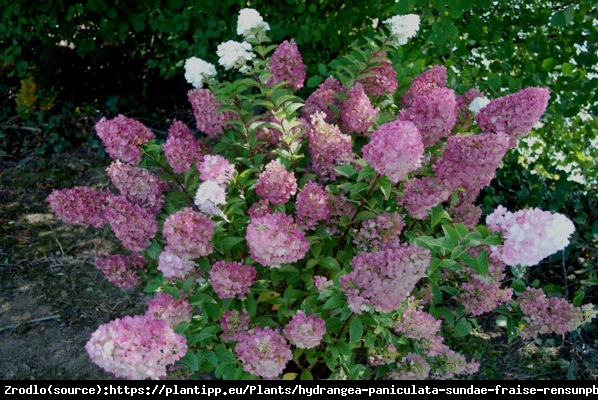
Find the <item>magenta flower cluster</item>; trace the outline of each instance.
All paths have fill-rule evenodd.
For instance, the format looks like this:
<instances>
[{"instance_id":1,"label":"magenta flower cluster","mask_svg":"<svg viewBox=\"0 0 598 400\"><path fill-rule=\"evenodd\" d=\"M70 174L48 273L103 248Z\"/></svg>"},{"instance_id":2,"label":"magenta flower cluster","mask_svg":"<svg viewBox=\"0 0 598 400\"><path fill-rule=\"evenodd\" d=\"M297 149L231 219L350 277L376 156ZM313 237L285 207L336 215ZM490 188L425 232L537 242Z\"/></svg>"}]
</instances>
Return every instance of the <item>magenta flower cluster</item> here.
<instances>
[{"instance_id":1,"label":"magenta flower cluster","mask_svg":"<svg viewBox=\"0 0 598 400\"><path fill-rule=\"evenodd\" d=\"M243 369L248 372L266 379L272 379L278 377L282 372L289 361L293 358L289 343L280 332L270 327L256 327L238 335L238 342L235 348L235 353L237 357L243 365Z\"/></svg>"},{"instance_id":2,"label":"magenta flower cluster","mask_svg":"<svg viewBox=\"0 0 598 400\"><path fill-rule=\"evenodd\" d=\"M95 189L90 187L75 187L66 189L53 189L47 198L50 207L56 216L66 223L88 226L99 228L103 227L106 223L104 212L106 201L110 193L108 190Z\"/></svg>"},{"instance_id":3,"label":"magenta flower cluster","mask_svg":"<svg viewBox=\"0 0 598 400\"><path fill-rule=\"evenodd\" d=\"M268 85L271 87L280 82L286 81L293 90L298 90L303 87L306 76L306 68L298 49L297 45L294 39L290 39L282 42L273 53L270 64L270 69L273 75L268 81Z\"/></svg>"},{"instance_id":4,"label":"magenta flower cluster","mask_svg":"<svg viewBox=\"0 0 598 400\"><path fill-rule=\"evenodd\" d=\"M181 173L189 171L193 165L197 165L203 160L201 144L197 138L193 134L189 127L182 121L174 119L168 130L168 135L163 147L165 157L175 173Z\"/></svg>"},{"instance_id":5,"label":"magenta flower cluster","mask_svg":"<svg viewBox=\"0 0 598 400\"><path fill-rule=\"evenodd\" d=\"M155 138L155 134L147 127L137 120L121 115L119 115L112 119L107 119L104 117L96 123L95 128L97 134L103 142L106 152L111 158L116 159L133 164L139 164L142 157L140 146L145 143Z\"/></svg>"},{"instance_id":6,"label":"magenta flower cluster","mask_svg":"<svg viewBox=\"0 0 598 400\"><path fill-rule=\"evenodd\" d=\"M291 196L295 195L297 190L297 181L293 173L286 170L285 166L275 159L266 165L264 171L260 174L257 182L255 188L257 194L274 205L279 205L284 204L290 200Z\"/></svg>"},{"instance_id":7,"label":"magenta flower cluster","mask_svg":"<svg viewBox=\"0 0 598 400\"><path fill-rule=\"evenodd\" d=\"M157 319L165 320L171 328L174 329L182 322L190 322L192 317L192 308L185 296L183 294L180 298L176 298L171 294L160 292L148 304L146 315L150 315Z\"/></svg>"},{"instance_id":8,"label":"magenta flower cluster","mask_svg":"<svg viewBox=\"0 0 598 400\"><path fill-rule=\"evenodd\" d=\"M212 266L209 273L211 286L220 299L234 298L245 299L247 296L257 276L257 271L253 266L242 264L241 262L225 261L217 261Z\"/></svg>"},{"instance_id":9,"label":"magenta flower cluster","mask_svg":"<svg viewBox=\"0 0 598 400\"><path fill-rule=\"evenodd\" d=\"M139 282L140 278L139 273L145 269L145 264L146 260L138 253L132 255L110 254L96 258L95 263L95 267L102 272L107 280L116 286L122 288L129 288L134 286Z\"/></svg>"}]
</instances>

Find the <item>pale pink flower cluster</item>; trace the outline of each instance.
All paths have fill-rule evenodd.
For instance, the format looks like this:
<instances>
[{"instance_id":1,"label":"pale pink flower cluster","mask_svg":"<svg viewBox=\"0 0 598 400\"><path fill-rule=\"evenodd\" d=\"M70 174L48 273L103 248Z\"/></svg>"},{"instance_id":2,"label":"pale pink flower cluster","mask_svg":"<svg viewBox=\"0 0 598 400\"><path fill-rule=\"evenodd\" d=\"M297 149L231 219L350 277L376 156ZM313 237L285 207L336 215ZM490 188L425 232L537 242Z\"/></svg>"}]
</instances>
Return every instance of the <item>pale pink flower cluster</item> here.
<instances>
[{"instance_id":1,"label":"pale pink flower cluster","mask_svg":"<svg viewBox=\"0 0 598 400\"><path fill-rule=\"evenodd\" d=\"M575 230L573 223L563 214L549 212L536 208L525 209L512 213L500 204L494 212L486 217L486 223L489 228L502 234L504 244L492 247L492 251L506 264L510 266L532 266L536 265L545 258L565 248L569 243L569 239Z\"/></svg>"},{"instance_id":2,"label":"pale pink flower cluster","mask_svg":"<svg viewBox=\"0 0 598 400\"><path fill-rule=\"evenodd\" d=\"M224 103L217 100L210 90L201 88L197 88L187 91L188 99L191 104L198 130L212 139L223 133L226 126L226 122L235 116L229 111L220 112L216 109Z\"/></svg>"},{"instance_id":3,"label":"pale pink flower cluster","mask_svg":"<svg viewBox=\"0 0 598 400\"><path fill-rule=\"evenodd\" d=\"M457 122L458 113L456 103L455 94L453 90L445 87L434 87L419 92L414 97L409 107L400 111L396 119L412 122L417 128L421 135L422 140L425 147L431 146L450 135Z\"/></svg>"},{"instance_id":4,"label":"pale pink flower cluster","mask_svg":"<svg viewBox=\"0 0 598 400\"><path fill-rule=\"evenodd\" d=\"M110 193L108 190L94 189L90 187L81 186L65 189L53 189L46 199L55 214L65 223L75 224L100 228L104 226L107 222L104 216L105 203Z\"/></svg>"},{"instance_id":5,"label":"pale pink flower cluster","mask_svg":"<svg viewBox=\"0 0 598 400\"><path fill-rule=\"evenodd\" d=\"M288 172L283 164L276 160L273 160L266 165L264 170L260 174L257 182L255 186L256 193L263 198L267 200L274 205L279 205L284 204L297 192L297 181L293 172Z\"/></svg>"},{"instance_id":6,"label":"pale pink flower cluster","mask_svg":"<svg viewBox=\"0 0 598 400\"><path fill-rule=\"evenodd\" d=\"M138 164L142 158L140 146L145 143L155 138L154 133L147 127L140 122L120 114L111 120L104 117L97 122L95 126L96 133L103 143L107 153L111 158L120 160L134 164Z\"/></svg>"},{"instance_id":7,"label":"pale pink flower cluster","mask_svg":"<svg viewBox=\"0 0 598 400\"><path fill-rule=\"evenodd\" d=\"M203 158L201 146L200 142L193 134L189 128L184 122L174 119L168 130L168 135L164 144L163 149L166 158L175 173L181 173L189 171L193 164L199 164Z\"/></svg>"},{"instance_id":8,"label":"pale pink flower cluster","mask_svg":"<svg viewBox=\"0 0 598 400\"><path fill-rule=\"evenodd\" d=\"M158 319L166 321L171 328L174 329L182 322L190 322L192 317L192 307L186 297L182 294L180 298L176 298L172 295L160 291L148 304L148 308L146 314Z\"/></svg>"},{"instance_id":9,"label":"pale pink flower cluster","mask_svg":"<svg viewBox=\"0 0 598 400\"><path fill-rule=\"evenodd\" d=\"M336 123L339 119L338 113L339 113L342 106L342 102L337 96L345 90L344 86L335 78L330 76L317 87L306 100L302 112L302 116L308 120L318 112L323 113L323 119L327 124Z\"/></svg>"},{"instance_id":10,"label":"pale pink flower cluster","mask_svg":"<svg viewBox=\"0 0 598 400\"><path fill-rule=\"evenodd\" d=\"M211 286L220 299L237 298L242 300L247 298L247 294L250 292L251 286L255 282L257 275L256 269L252 266L233 261L217 261L212 266L209 273Z\"/></svg>"},{"instance_id":11,"label":"pale pink flower cluster","mask_svg":"<svg viewBox=\"0 0 598 400\"><path fill-rule=\"evenodd\" d=\"M214 181L209 180L201 183L196 192L194 199L194 203L202 213L209 215L216 215L222 212L219 206L226 204L226 188L225 186Z\"/></svg>"},{"instance_id":12,"label":"pale pink flower cluster","mask_svg":"<svg viewBox=\"0 0 598 400\"><path fill-rule=\"evenodd\" d=\"M408 173L415 170L421 166L424 149L422 138L416 126L412 123L407 121L395 120L378 126L375 131L371 134L371 141L362 147L362 156L377 173L387 175L391 182L396 183L406 180Z\"/></svg>"},{"instance_id":13,"label":"pale pink flower cluster","mask_svg":"<svg viewBox=\"0 0 598 400\"><path fill-rule=\"evenodd\" d=\"M330 287L333 286L334 282L329 280L326 276L316 275L313 277L314 285L318 291L322 291L325 290Z\"/></svg>"},{"instance_id":14,"label":"pale pink flower cluster","mask_svg":"<svg viewBox=\"0 0 598 400\"><path fill-rule=\"evenodd\" d=\"M448 207L446 210L453 219L454 222L462 223L469 228L473 228L478 225L482 212L481 207L475 204L476 196L460 191L462 192L458 192L457 203L454 207Z\"/></svg>"},{"instance_id":15,"label":"pale pink flower cluster","mask_svg":"<svg viewBox=\"0 0 598 400\"><path fill-rule=\"evenodd\" d=\"M486 282L483 278L474 276L470 281L461 284L462 291L458 297L461 303L472 315L477 316L490 312L500 305L506 303L511 300L513 293L513 288L508 288L502 289L500 282L494 281Z\"/></svg>"},{"instance_id":16,"label":"pale pink flower cluster","mask_svg":"<svg viewBox=\"0 0 598 400\"><path fill-rule=\"evenodd\" d=\"M528 287L517 299L523 315L524 326L519 328L518 334L523 340L533 339L541 334L547 334L554 333L560 335L573 331L595 318L598 312L594 309L592 304L587 304L581 308L576 308L565 299L556 297L550 298L540 289L536 288Z\"/></svg>"},{"instance_id":17,"label":"pale pink flower cluster","mask_svg":"<svg viewBox=\"0 0 598 400\"><path fill-rule=\"evenodd\" d=\"M167 188L166 182L157 175L146 169L121 162L117 160L106 168L107 174L113 184L120 193L123 196L130 202L134 203L148 210L155 215L157 215L165 201L163 193Z\"/></svg>"},{"instance_id":18,"label":"pale pink flower cluster","mask_svg":"<svg viewBox=\"0 0 598 400\"><path fill-rule=\"evenodd\" d=\"M222 330L222 339L226 341L237 341L240 335L248 331L250 318L246 309L240 311L232 309L224 311L220 323Z\"/></svg>"},{"instance_id":19,"label":"pale pink flower cluster","mask_svg":"<svg viewBox=\"0 0 598 400\"><path fill-rule=\"evenodd\" d=\"M170 215L165 219L163 227L163 235L167 242L167 248L172 249L173 253L181 255L186 254L193 258L197 258L209 255L214 249L211 241L214 234L215 224L209 217L190 208L188 206L182 210Z\"/></svg>"},{"instance_id":20,"label":"pale pink flower cluster","mask_svg":"<svg viewBox=\"0 0 598 400\"><path fill-rule=\"evenodd\" d=\"M110 195L107 198L107 204L104 211L104 215L112 230L116 236L122 243L125 248L134 252L140 252L146 249L149 245L151 240L156 234L158 230L158 224L154 214L149 210L129 201L124 196Z\"/></svg>"},{"instance_id":21,"label":"pale pink flower cluster","mask_svg":"<svg viewBox=\"0 0 598 400\"><path fill-rule=\"evenodd\" d=\"M486 132L501 132L507 134L510 138L511 147L515 147L518 140L528 135L531 130L540 120L546 109L550 96L549 88L529 87L511 94L491 100L476 116L476 122L481 129Z\"/></svg>"},{"instance_id":22,"label":"pale pink flower cluster","mask_svg":"<svg viewBox=\"0 0 598 400\"><path fill-rule=\"evenodd\" d=\"M126 316L101 325L91 336L85 347L88 354L93 362L106 371L113 374L118 378L123 378L131 380L154 379L160 379L166 376L166 367L180 360L186 353L188 349L185 337L175 333L166 321L154 318L148 315L142 316Z\"/></svg>"},{"instance_id":23,"label":"pale pink flower cluster","mask_svg":"<svg viewBox=\"0 0 598 400\"><path fill-rule=\"evenodd\" d=\"M245 371L265 379L270 379L275 378L282 373L287 363L293 359L292 353L289 344L279 331L273 329L267 326L263 328L257 327L238 335L238 342L235 348L235 353L237 357L242 364Z\"/></svg>"},{"instance_id":24,"label":"pale pink flower cluster","mask_svg":"<svg viewBox=\"0 0 598 400\"><path fill-rule=\"evenodd\" d=\"M280 268L281 264L286 263L293 263L303 258L309 249L309 242L306 238L305 234L295 223L292 216L280 212L276 212L261 217L253 218L247 227L246 234L246 240L250 249L251 257L262 265L274 268Z\"/></svg>"},{"instance_id":25,"label":"pale pink flower cluster","mask_svg":"<svg viewBox=\"0 0 598 400\"><path fill-rule=\"evenodd\" d=\"M264 216L272 213L271 204L265 199L259 199L253 203L248 210L247 213L252 219L255 218Z\"/></svg>"},{"instance_id":26,"label":"pale pink flower cluster","mask_svg":"<svg viewBox=\"0 0 598 400\"><path fill-rule=\"evenodd\" d=\"M428 378L430 374L431 367L426 358L419 354L410 352L400 359L396 364L396 368L387 373L387 377L392 380L424 380Z\"/></svg>"},{"instance_id":27,"label":"pale pink flower cluster","mask_svg":"<svg viewBox=\"0 0 598 400\"><path fill-rule=\"evenodd\" d=\"M388 60L386 51L373 54L373 59L384 59L375 61L375 66L366 71L367 76L359 78L358 81L362 83L367 94L373 96L382 96L386 94L393 96L399 86L396 77L396 72L392 63Z\"/></svg>"},{"instance_id":28,"label":"pale pink flower cluster","mask_svg":"<svg viewBox=\"0 0 598 400\"><path fill-rule=\"evenodd\" d=\"M341 133L340 128L336 125L325 122L323 113L317 112L311 115L311 128L308 133L309 149L312 170L318 175L320 180L325 181L334 180L338 174L333 170L336 166L350 163L354 159L354 155L352 147L352 139L350 135Z\"/></svg>"},{"instance_id":29,"label":"pale pink flower cluster","mask_svg":"<svg viewBox=\"0 0 598 400\"><path fill-rule=\"evenodd\" d=\"M330 213L330 208L328 202L328 196L325 189L320 185L314 181L308 181L305 185L303 189L298 192L295 205L296 213L296 220L298 225L304 229L311 229L315 228L318 222L326 220Z\"/></svg>"},{"instance_id":30,"label":"pale pink flower cluster","mask_svg":"<svg viewBox=\"0 0 598 400\"><path fill-rule=\"evenodd\" d=\"M322 318L318 317L314 314L306 315L303 311L298 310L283 330L285 337L294 345L299 348L310 349L319 345L326 331L325 322Z\"/></svg>"},{"instance_id":31,"label":"pale pink flower cluster","mask_svg":"<svg viewBox=\"0 0 598 400\"><path fill-rule=\"evenodd\" d=\"M326 233L333 235L339 232L339 221L344 216L351 218L356 214L356 207L346 198L346 193L342 191L335 193L331 190L329 186L325 186L328 197L328 203L330 211L328 218L324 221Z\"/></svg>"},{"instance_id":32,"label":"pale pink flower cluster","mask_svg":"<svg viewBox=\"0 0 598 400\"><path fill-rule=\"evenodd\" d=\"M368 219L363 221L359 230L354 234L353 241L355 247L361 251L367 251L372 252L387 248L393 244L399 242L399 236L405 226L405 222L402 216L397 212L392 213L383 213L372 219Z\"/></svg>"},{"instance_id":33,"label":"pale pink flower cluster","mask_svg":"<svg viewBox=\"0 0 598 400\"><path fill-rule=\"evenodd\" d=\"M272 54L271 60L269 68L273 75L268 81L268 86L272 87L276 84L282 81L286 81L294 91L303 88L306 75L306 68L294 39L290 39L282 42Z\"/></svg>"},{"instance_id":34,"label":"pale pink flower cluster","mask_svg":"<svg viewBox=\"0 0 598 400\"><path fill-rule=\"evenodd\" d=\"M135 286L139 281L139 272L142 271L145 264L145 260L138 252L132 255L109 254L96 258L95 263L95 267L104 274L105 278L117 287L122 288L129 288Z\"/></svg>"},{"instance_id":35,"label":"pale pink flower cluster","mask_svg":"<svg viewBox=\"0 0 598 400\"><path fill-rule=\"evenodd\" d=\"M200 179L206 181L213 181L221 185L225 185L232 180L235 172L235 166L229 160L222 156L217 154L208 154L203 157L203 160L199 166L200 175Z\"/></svg>"},{"instance_id":36,"label":"pale pink flower cluster","mask_svg":"<svg viewBox=\"0 0 598 400\"><path fill-rule=\"evenodd\" d=\"M177 253L172 249L167 246L160 254L159 256L157 269L162 272L163 275L170 283L175 279L185 280L192 272L196 271L196 266L190 255L186 253ZM199 269L197 270L203 273L203 270Z\"/></svg>"},{"instance_id":37,"label":"pale pink flower cluster","mask_svg":"<svg viewBox=\"0 0 598 400\"><path fill-rule=\"evenodd\" d=\"M367 134L369 128L373 125L378 114L378 110L374 108L369 97L365 91L364 85L357 81L354 86L348 89L346 93L346 98L343 103L340 115L341 119L341 128L345 133L356 132L360 134Z\"/></svg>"},{"instance_id":38,"label":"pale pink flower cluster","mask_svg":"<svg viewBox=\"0 0 598 400\"><path fill-rule=\"evenodd\" d=\"M407 298L417 283L424 275L429 264L431 255L429 250L413 245L404 243L390 248L371 253L363 252L356 255L350 263L353 270L349 273L340 277L339 281L343 291L347 296L348 305L352 312L360 314L364 311L370 311L372 307L378 312L390 312L398 308L403 300Z\"/></svg>"}]
</instances>

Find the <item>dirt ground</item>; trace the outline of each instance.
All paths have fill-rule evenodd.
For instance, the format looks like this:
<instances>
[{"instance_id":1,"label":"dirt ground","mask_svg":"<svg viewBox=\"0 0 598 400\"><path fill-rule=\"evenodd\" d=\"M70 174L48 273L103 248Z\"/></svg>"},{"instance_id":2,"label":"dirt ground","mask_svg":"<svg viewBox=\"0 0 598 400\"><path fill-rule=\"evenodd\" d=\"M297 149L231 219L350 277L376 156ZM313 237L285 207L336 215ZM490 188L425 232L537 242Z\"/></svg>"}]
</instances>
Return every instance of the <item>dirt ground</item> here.
<instances>
[{"instance_id":1,"label":"dirt ground","mask_svg":"<svg viewBox=\"0 0 598 400\"><path fill-rule=\"evenodd\" d=\"M77 186L107 187L109 181L104 171L108 161L98 159L92 150L83 147L77 150L45 156L27 155L20 157L0 154L0 320L0 378L6 380L109 380L116 379L91 362L84 348L91 334L100 325L119 317L144 313L148 298L140 289L121 290L110 284L94 266L95 257L114 250L119 242L108 233L105 237L101 230L66 224L56 218L45 201L52 188L62 189ZM471 378L482 379L558 379L595 380L598 375L598 341L595 334L575 333L565 338L547 338L526 344L519 342L508 343L504 332L494 324L488 324L480 334L472 337L466 345L475 353L482 356L480 373Z\"/></svg>"}]
</instances>

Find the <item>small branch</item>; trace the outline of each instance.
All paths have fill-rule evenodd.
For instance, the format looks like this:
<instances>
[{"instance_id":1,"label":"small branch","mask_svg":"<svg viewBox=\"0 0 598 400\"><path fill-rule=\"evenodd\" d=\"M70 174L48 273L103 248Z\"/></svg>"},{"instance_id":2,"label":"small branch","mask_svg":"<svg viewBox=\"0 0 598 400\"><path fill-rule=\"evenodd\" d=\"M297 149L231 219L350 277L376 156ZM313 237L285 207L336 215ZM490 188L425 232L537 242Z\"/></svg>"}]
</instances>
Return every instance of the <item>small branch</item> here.
<instances>
[{"instance_id":1,"label":"small branch","mask_svg":"<svg viewBox=\"0 0 598 400\"><path fill-rule=\"evenodd\" d=\"M50 320L52 320L60 318L60 315L55 314L57 315L50 315L30 320L24 321L14 324L0 328L0 332L2 332L6 330L10 330L16 328L22 324L27 324L31 325Z\"/></svg>"}]
</instances>

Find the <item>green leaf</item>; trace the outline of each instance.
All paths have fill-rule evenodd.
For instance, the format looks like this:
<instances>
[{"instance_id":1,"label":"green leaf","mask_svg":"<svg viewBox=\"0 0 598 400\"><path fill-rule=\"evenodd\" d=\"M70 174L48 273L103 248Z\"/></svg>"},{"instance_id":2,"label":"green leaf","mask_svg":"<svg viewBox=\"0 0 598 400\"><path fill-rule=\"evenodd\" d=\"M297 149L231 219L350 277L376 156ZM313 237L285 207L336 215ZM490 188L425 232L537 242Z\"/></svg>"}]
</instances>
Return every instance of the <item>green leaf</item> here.
<instances>
[{"instance_id":1,"label":"green leaf","mask_svg":"<svg viewBox=\"0 0 598 400\"><path fill-rule=\"evenodd\" d=\"M521 293L525 291L527 287L526 283L522 280L518 278L516 279L514 279L511 286L516 293Z\"/></svg>"},{"instance_id":2,"label":"green leaf","mask_svg":"<svg viewBox=\"0 0 598 400\"><path fill-rule=\"evenodd\" d=\"M431 227L432 229L438 225L443 219L452 220L450 216L444 209L441 203L438 206L434 207L431 211Z\"/></svg>"},{"instance_id":3,"label":"green leaf","mask_svg":"<svg viewBox=\"0 0 598 400\"><path fill-rule=\"evenodd\" d=\"M186 366L191 370L196 372L199 368L199 361L196 354L195 354L194 350L190 349L189 349L185 356L180 359L180 362Z\"/></svg>"},{"instance_id":4,"label":"green leaf","mask_svg":"<svg viewBox=\"0 0 598 400\"><path fill-rule=\"evenodd\" d=\"M319 264L325 268L331 270L336 271L340 271L340 267L338 262L335 258L330 256L327 256L320 259L319 260Z\"/></svg>"},{"instance_id":5,"label":"green leaf","mask_svg":"<svg viewBox=\"0 0 598 400\"><path fill-rule=\"evenodd\" d=\"M450 226L444 225L442 225L442 229L445 235L446 241L447 244L452 248L457 247L459 244L460 235L456 229Z\"/></svg>"},{"instance_id":6,"label":"green leaf","mask_svg":"<svg viewBox=\"0 0 598 400\"><path fill-rule=\"evenodd\" d=\"M341 175L346 177L350 177L354 174L356 170L355 169L352 165L346 164L344 165L340 165L333 168L335 172Z\"/></svg>"},{"instance_id":7,"label":"green leaf","mask_svg":"<svg viewBox=\"0 0 598 400\"><path fill-rule=\"evenodd\" d=\"M350 325L350 343L358 343L361 341L363 334L363 325L361 321L357 318L354 318Z\"/></svg>"},{"instance_id":8,"label":"green leaf","mask_svg":"<svg viewBox=\"0 0 598 400\"><path fill-rule=\"evenodd\" d=\"M458 337L463 337L471 333L472 327L471 323L467 320L467 319L463 318L458 321L457 322L455 326L455 336Z\"/></svg>"}]
</instances>

